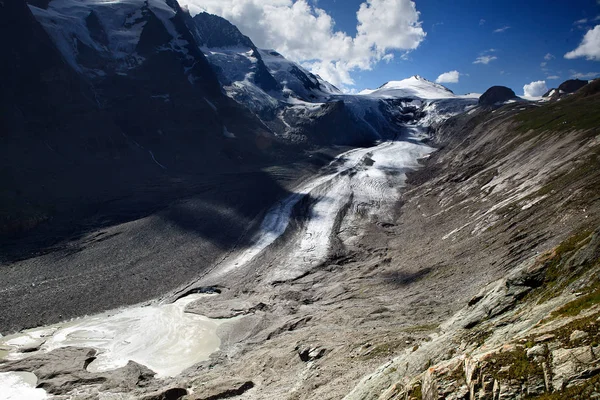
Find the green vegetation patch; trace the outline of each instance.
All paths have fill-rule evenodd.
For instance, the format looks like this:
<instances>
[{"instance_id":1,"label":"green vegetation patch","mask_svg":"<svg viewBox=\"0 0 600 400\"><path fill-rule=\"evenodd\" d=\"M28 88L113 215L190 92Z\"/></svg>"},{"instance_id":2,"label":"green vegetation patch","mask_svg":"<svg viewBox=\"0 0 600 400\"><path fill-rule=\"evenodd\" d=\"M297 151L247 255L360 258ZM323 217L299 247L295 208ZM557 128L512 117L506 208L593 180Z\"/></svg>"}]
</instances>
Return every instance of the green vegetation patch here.
<instances>
[{"instance_id":1,"label":"green vegetation patch","mask_svg":"<svg viewBox=\"0 0 600 400\"><path fill-rule=\"evenodd\" d=\"M511 380L526 381L530 375L539 375L543 376L543 371L541 366L536 363L530 362L527 357L525 348L519 348L514 350L496 354L492 359L493 361L491 365L489 373L496 379L501 380Z\"/></svg>"},{"instance_id":2,"label":"green vegetation patch","mask_svg":"<svg viewBox=\"0 0 600 400\"><path fill-rule=\"evenodd\" d=\"M567 316L575 316L580 315L581 311L586 310L590 308L595 305L600 304L600 283L597 282L590 290L588 293L565 305L552 313L552 317Z\"/></svg>"},{"instance_id":3,"label":"green vegetation patch","mask_svg":"<svg viewBox=\"0 0 600 400\"><path fill-rule=\"evenodd\" d=\"M393 340L393 341L381 344L375 345L371 351L361 356L362 359L367 360L394 355L399 349L406 347L405 340Z\"/></svg>"},{"instance_id":4,"label":"green vegetation patch","mask_svg":"<svg viewBox=\"0 0 600 400\"><path fill-rule=\"evenodd\" d=\"M554 249L551 253L547 253L538 260L545 264L545 273L543 285L541 286L540 291L534 292L534 295L542 292L538 303L544 302L556 296L570 284L577 280L584 272L588 271L591 266L583 266L575 271L570 271L565 263L573 253L588 244L591 239L592 233L590 230L584 230L573 235L564 241Z\"/></svg>"},{"instance_id":5,"label":"green vegetation patch","mask_svg":"<svg viewBox=\"0 0 600 400\"><path fill-rule=\"evenodd\" d=\"M407 394L406 399L409 400L421 400L423 399L422 388L422 384L423 383L419 382L410 389Z\"/></svg>"},{"instance_id":6,"label":"green vegetation patch","mask_svg":"<svg viewBox=\"0 0 600 400\"><path fill-rule=\"evenodd\" d=\"M428 332L437 331L439 326L436 324L425 324L421 325L417 325L408 327L401 330L403 332L416 334L417 333L421 333Z\"/></svg>"},{"instance_id":7,"label":"green vegetation patch","mask_svg":"<svg viewBox=\"0 0 600 400\"><path fill-rule=\"evenodd\" d=\"M549 104L524 111L515 116L515 120L520 123L518 130L522 132L535 131L558 131L589 130L600 131L600 95L596 94L591 96L583 97L579 95L570 95L558 101Z\"/></svg>"}]
</instances>

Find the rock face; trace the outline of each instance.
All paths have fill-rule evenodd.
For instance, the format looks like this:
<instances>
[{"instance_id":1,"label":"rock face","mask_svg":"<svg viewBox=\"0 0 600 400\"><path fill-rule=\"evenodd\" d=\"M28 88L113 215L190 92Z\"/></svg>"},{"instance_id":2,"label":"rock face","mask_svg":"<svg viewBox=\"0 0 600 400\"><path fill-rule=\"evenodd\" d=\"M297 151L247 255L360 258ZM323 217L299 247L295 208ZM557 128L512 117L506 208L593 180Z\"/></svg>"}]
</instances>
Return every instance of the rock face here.
<instances>
[{"instance_id":1,"label":"rock face","mask_svg":"<svg viewBox=\"0 0 600 400\"><path fill-rule=\"evenodd\" d=\"M194 24L191 30L193 34L197 35L197 41L203 47L209 49L235 49L235 53L239 55L232 60L228 59L229 63L244 63L245 57L240 53L247 52L250 63L244 72L251 74L251 79L255 84L266 92L273 91L279 91L282 89L280 85L270 73L265 64L259 51L251 40L240 32L235 26L228 21L218 16L202 12L193 17ZM218 60L224 60L220 57L212 57L213 66L216 67L222 84L230 85L235 79L242 80L247 76L233 76L226 71L226 64L221 66Z\"/></svg>"},{"instance_id":2,"label":"rock face","mask_svg":"<svg viewBox=\"0 0 600 400\"><path fill-rule=\"evenodd\" d=\"M517 97L515 93L512 89L502 86L493 86L486 91L479 99L479 105L483 107L492 107L500 103L503 103L509 100L515 99Z\"/></svg>"}]
</instances>

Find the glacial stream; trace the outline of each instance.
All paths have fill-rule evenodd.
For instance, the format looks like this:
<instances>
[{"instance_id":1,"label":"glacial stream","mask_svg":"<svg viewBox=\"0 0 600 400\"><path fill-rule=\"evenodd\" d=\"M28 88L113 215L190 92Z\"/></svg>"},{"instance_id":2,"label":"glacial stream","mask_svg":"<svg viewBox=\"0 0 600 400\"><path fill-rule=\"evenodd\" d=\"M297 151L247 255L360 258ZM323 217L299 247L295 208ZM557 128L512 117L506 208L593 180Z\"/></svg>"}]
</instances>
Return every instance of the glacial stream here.
<instances>
[{"instance_id":1,"label":"glacial stream","mask_svg":"<svg viewBox=\"0 0 600 400\"><path fill-rule=\"evenodd\" d=\"M298 187L294 194L274 205L267 213L258 232L252 239L253 244L217 266L208 276L212 279L217 279L245 266L275 242L288 228L295 206L308 195L312 197L300 232L294 236L296 240L284 263L277 263L267 278L272 281L289 279L301 275L325 258L330 248L332 237L338 234L340 227L353 225L353 221L362 218L389 213L406 178L405 171L418 167L418 160L431 152L431 148L416 141L384 142L374 147L354 149L338 156L320 175ZM92 372L113 370L124 366L131 360L146 366L157 373L158 378L176 376L189 367L207 358L220 348L220 340L217 334L218 326L227 322L185 312L185 307L193 301L210 301L210 295L193 294L185 297L171 304L158 304L130 307L51 326L31 330L7 337L0 337L0 350L5 349L4 358L11 360L27 357L40 352L47 352L63 347L93 348L98 350L97 358L87 368ZM0 373L0 393L12 393L14 398L44 399L46 395L42 389L35 389L35 378L34 374ZM24 353L20 349L34 346L40 350ZM344 209L343 222L339 217Z\"/></svg>"}]
</instances>

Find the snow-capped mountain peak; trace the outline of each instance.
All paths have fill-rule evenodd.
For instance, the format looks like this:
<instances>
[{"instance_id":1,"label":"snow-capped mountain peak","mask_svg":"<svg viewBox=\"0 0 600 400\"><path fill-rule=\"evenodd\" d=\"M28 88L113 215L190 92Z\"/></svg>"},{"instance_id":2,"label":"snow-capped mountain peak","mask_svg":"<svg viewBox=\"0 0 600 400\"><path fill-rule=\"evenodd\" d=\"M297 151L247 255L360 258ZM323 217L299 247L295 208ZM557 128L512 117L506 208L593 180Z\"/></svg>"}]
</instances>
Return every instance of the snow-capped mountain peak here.
<instances>
[{"instance_id":1,"label":"snow-capped mountain peak","mask_svg":"<svg viewBox=\"0 0 600 400\"><path fill-rule=\"evenodd\" d=\"M399 98L403 97L408 98L431 99L452 98L457 96L449 89L441 85L428 80L418 75L414 75L406 79L398 81L390 81L381 86L377 89L373 90L368 89L361 92L359 94L383 98Z\"/></svg>"}]
</instances>

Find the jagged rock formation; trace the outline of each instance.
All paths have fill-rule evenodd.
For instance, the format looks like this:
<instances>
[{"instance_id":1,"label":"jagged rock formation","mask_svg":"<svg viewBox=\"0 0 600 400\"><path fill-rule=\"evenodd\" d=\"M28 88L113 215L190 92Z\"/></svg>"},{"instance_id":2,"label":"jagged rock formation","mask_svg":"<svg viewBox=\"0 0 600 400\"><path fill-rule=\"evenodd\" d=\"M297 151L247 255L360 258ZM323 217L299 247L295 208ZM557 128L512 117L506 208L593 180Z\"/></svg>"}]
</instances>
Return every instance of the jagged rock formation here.
<instances>
[{"instance_id":1,"label":"jagged rock formation","mask_svg":"<svg viewBox=\"0 0 600 400\"><path fill-rule=\"evenodd\" d=\"M228 21L220 17L206 13L200 13L193 17L194 24L191 29L192 33L196 35L198 43L205 49L221 49L218 55L211 55L211 61L217 72L223 85L230 85L235 81L243 81L248 73L253 83L266 92L282 90L281 86L269 72L258 49L248 37L243 35L235 26ZM222 51L228 48L233 49L233 60L229 57L223 57ZM233 74L223 68L231 68L231 63L235 64L236 72ZM221 66L220 61L226 63Z\"/></svg>"}]
</instances>

